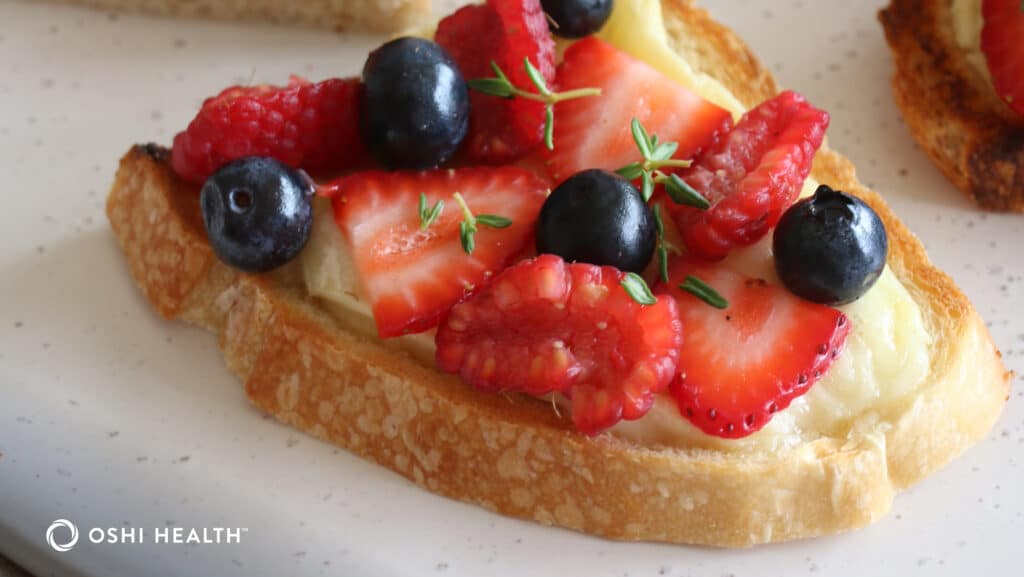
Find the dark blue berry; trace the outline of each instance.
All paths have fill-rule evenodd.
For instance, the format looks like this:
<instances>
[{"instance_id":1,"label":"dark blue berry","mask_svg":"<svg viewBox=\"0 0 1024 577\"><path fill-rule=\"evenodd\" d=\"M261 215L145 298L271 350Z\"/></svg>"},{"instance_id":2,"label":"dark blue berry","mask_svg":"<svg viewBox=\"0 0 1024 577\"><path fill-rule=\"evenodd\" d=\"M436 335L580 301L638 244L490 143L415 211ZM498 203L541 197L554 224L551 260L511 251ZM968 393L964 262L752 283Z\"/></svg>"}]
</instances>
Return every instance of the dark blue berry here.
<instances>
[{"instance_id":1,"label":"dark blue berry","mask_svg":"<svg viewBox=\"0 0 1024 577\"><path fill-rule=\"evenodd\" d=\"M581 38L598 32L611 15L614 0L541 0L542 8L552 22L550 28L553 34L565 38Z\"/></svg>"},{"instance_id":2,"label":"dark blue berry","mask_svg":"<svg viewBox=\"0 0 1024 577\"><path fill-rule=\"evenodd\" d=\"M209 241L216 255L228 265L246 272L263 272L279 267L296 257L308 240L312 223L311 198L314 192L314 182L302 171L291 168L272 158L258 157L245 157L227 164L209 177L201 190L200 201L204 221Z\"/></svg>"},{"instance_id":3,"label":"dark blue berry","mask_svg":"<svg viewBox=\"0 0 1024 577\"><path fill-rule=\"evenodd\" d=\"M797 202L783 215L774 232L773 245L776 269L781 281L791 292L807 300L830 305L844 304L857 300L877 281L885 266L888 249L887 234L883 223L875 211L858 198L821 185L812 197Z\"/></svg>"},{"instance_id":4,"label":"dark blue berry","mask_svg":"<svg viewBox=\"0 0 1024 577\"><path fill-rule=\"evenodd\" d=\"M435 167L446 161L455 153L468 131L470 106L467 84L453 59L438 44L421 38L403 37L388 42L369 55L362 74L365 91L362 105L361 126L364 141L380 162L391 168L423 169Z\"/></svg>"},{"instance_id":5,"label":"dark blue berry","mask_svg":"<svg viewBox=\"0 0 1024 577\"><path fill-rule=\"evenodd\" d=\"M640 273L648 266L655 248L656 228L653 214L637 190L630 182L615 174L604 170L592 169L577 173L560 184L547 198L540 212L536 236L538 252L558 255L567 261L613 266L623 271Z\"/></svg>"}]
</instances>

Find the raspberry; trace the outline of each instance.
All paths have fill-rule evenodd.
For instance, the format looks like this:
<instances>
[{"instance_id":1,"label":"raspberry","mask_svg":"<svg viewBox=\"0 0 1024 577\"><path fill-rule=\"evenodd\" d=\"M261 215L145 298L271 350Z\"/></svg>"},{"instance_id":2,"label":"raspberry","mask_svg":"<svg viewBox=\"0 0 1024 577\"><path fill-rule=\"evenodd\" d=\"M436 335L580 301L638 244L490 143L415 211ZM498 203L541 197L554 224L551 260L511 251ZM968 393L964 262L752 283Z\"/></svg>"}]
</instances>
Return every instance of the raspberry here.
<instances>
[{"instance_id":1,"label":"raspberry","mask_svg":"<svg viewBox=\"0 0 1024 577\"><path fill-rule=\"evenodd\" d=\"M654 394L665 389L675 374L682 332L676 302L669 296L658 297L657 303L646 307L635 302L620 284L626 275L613 268L582 264L567 264L555 255L543 255L506 269L485 289L452 309L436 333L437 365L443 371L460 374L464 382L484 391L516 391L538 396L558 391L572 398L572 417L577 430L593 436L622 419L633 420L642 417L653 406Z\"/></svg>"},{"instance_id":2,"label":"raspberry","mask_svg":"<svg viewBox=\"0 0 1024 577\"><path fill-rule=\"evenodd\" d=\"M360 86L357 80L330 79L314 84L294 75L287 86L230 87L204 102L198 114L184 131L174 137L172 163L176 173L184 179L200 183L224 164L241 157L256 155L272 157L288 165L314 171L350 168L364 155L359 135L359 110Z\"/></svg>"},{"instance_id":3,"label":"raspberry","mask_svg":"<svg viewBox=\"0 0 1024 577\"><path fill-rule=\"evenodd\" d=\"M821 144L829 123L829 114L814 107L799 94L786 91L749 111L729 133L697 158L694 165L679 175L713 205L706 211L664 202L681 231L687 248L696 255L713 260L724 258L733 247L753 244L767 233L778 221L785 209L795 201L810 171L815 153Z\"/></svg>"},{"instance_id":4,"label":"raspberry","mask_svg":"<svg viewBox=\"0 0 1024 577\"><path fill-rule=\"evenodd\" d=\"M528 58L541 73L550 89L554 89L555 69L555 47L539 0L488 0L487 4L463 7L439 23L435 39L454 59L467 80L495 76L491 66L493 60L516 87L533 92L535 88L524 69L524 59ZM526 154L542 142L545 112L543 103L518 98L509 100L473 91L471 95L471 120L465 146L470 161L488 163L504 163Z\"/></svg>"}]
</instances>

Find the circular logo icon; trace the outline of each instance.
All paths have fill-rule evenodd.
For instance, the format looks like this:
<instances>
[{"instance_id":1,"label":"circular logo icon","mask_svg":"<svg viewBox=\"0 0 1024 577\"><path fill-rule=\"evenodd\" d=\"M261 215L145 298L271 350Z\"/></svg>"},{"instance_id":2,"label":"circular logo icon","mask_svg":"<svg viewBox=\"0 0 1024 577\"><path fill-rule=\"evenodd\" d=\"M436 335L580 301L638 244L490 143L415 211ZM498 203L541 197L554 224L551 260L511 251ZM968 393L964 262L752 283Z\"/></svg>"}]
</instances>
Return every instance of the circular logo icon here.
<instances>
[{"instance_id":1,"label":"circular logo icon","mask_svg":"<svg viewBox=\"0 0 1024 577\"><path fill-rule=\"evenodd\" d=\"M46 532L46 541L50 547L59 552L65 552L71 550L77 543L79 536L78 528L71 521L64 519L56 519L49 527ZM60 543L55 533L62 528L67 529L70 534L66 542Z\"/></svg>"}]
</instances>

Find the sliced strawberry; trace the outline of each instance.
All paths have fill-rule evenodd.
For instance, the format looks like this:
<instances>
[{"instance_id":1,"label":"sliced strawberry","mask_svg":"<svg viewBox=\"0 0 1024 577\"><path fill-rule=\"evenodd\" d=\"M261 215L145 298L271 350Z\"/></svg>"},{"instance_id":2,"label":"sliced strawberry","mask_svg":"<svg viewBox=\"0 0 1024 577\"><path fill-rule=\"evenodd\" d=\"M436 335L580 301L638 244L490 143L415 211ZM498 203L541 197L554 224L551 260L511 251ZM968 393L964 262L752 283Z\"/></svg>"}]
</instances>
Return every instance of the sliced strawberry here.
<instances>
[{"instance_id":1,"label":"sliced strawberry","mask_svg":"<svg viewBox=\"0 0 1024 577\"><path fill-rule=\"evenodd\" d=\"M749 111L731 131L699 156L692 167L681 172L680 176L711 203L711 209L702 210L668 202L664 203L680 230L687 248L696 255L713 260L724 258L733 247L754 244L775 225L786 208L796 200L812 166L814 155L822 142L829 123L829 114L813 107L799 94L787 91Z\"/></svg>"},{"instance_id":2,"label":"sliced strawberry","mask_svg":"<svg viewBox=\"0 0 1024 577\"><path fill-rule=\"evenodd\" d=\"M539 70L550 88L554 86L555 72L555 46L539 0L489 0L486 4L465 6L439 22L435 40L455 59L465 79L494 77L491 62L497 63L515 86L530 91L535 90L524 68L524 60L528 58ZM470 128L464 145L469 161L488 163L503 163L523 155L539 145L543 138L544 104L519 98L508 100L473 91L471 95L471 115Z\"/></svg>"},{"instance_id":3,"label":"sliced strawberry","mask_svg":"<svg viewBox=\"0 0 1024 577\"><path fill-rule=\"evenodd\" d=\"M842 351L851 323L836 309L802 300L780 287L730 271L723 267L677 257L669 263L670 282L655 286L655 293L672 295L677 301L686 341L680 349L678 375L670 387L682 414L705 433L726 438L741 438L759 430L771 419L774 413L787 407L793 399L807 392ZM719 310L677 287L692 274L707 283L728 301L728 308Z\"/></svg>"},{"instance_id":4,"label":"sliced strawberry","mask_svg":"<svg viewBox=\"0 0 1024 577\"><path fill-rule=\"evenodd\" d=\"M988 66L997 94L1008 103L1010 107L1018 113L1024 115L1024 6L1020 0L983 0L982 11L984 22L981 35L981 50L985 54Z\"/></svg>"},{"instance_id":5,"label":"sliced strawberry","mask_svg":"<svg viewBox=\"0 0 1024 577\"><path fill-rule=\"evenodd\" d=\"M336 222L349 242L366 298L370 301L379 335L384 338L422 331L433 327L452 306L477 290L521 253L533 238L535 222L547 191L547 184L530 172L516 167L474 168L420 172L363 172L344 177L322 189L321 194L331 196ZM495 214L511 219L512 225L501 229L478 227L473 254L466 254L460 242L459 224L464 217L451 195L460 192L474 214ZM443 199L447 205L439 217L423 230L418 209L421 193L425 194L430 206Z\"/></svg>"},{"instance_id":6,"label":"sliced strawberry","mask_svg":"<svg viewBox=\"0 0 1024 577\"><path fill-rule=\"evenodd\" d=\"M562 101L555 106L554 150L548 153L549 174L556 183L579 171L591 168L614 170L641 159L631 135L631 120L636 117L650 133L657 135L662 142L672 141L680 144L674 158L690 158L731 126L732 120L730 113L669 79L647 64L628 55L596 37L589 37L570 46L557 72L560 92L595 86L603 91L601 96Z\"/></svg>"},{"instance_id":7,"label":"sliced strawberry","mask_svg":"<svg viewBox=\"0 0 1024 577\"><path fill-rule=\"evenodd\" d=\"M558 391L572 398L574 424L583 434L594 435L623 419L632 420L644 416L653 404L654 394L664 389L673 377L681 338L676 306L671 298L661 297L655 305L643 306L634 301L620 284L625 275L614 268L582 264L567 264L555 255L543 255L509 268L476 296L454 307L439 329L436 339L438 367L443 371L460 374L464 382L485 391L516 391L538 396Z\"/></svg>"}]
</instances>

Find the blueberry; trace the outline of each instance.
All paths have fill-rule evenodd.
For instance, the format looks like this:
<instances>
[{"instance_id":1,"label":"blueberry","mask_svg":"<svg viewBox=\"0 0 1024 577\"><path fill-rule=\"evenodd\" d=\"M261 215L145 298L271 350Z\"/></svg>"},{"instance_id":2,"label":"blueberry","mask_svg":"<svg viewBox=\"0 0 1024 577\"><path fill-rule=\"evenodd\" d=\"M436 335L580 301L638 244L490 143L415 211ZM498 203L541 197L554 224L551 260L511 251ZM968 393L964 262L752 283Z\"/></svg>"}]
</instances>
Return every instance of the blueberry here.
<instances>
[{"instance_id":1,"label":"blueberry","mask_svg":"<svg viewBox=\"0 0 1024 577\"><path fill-rule=\"evenodd\" d=\"M468 87L455 62L445 50L432 41L411 37L402 37L384 44L369 55L362 74L365 91L362 105L361 126L364 141L380 162L391 168L423 169L435 167L451 158L467 134L469 122L469 102Z\"/></svg>"},{"instance_id":2,"label":"blueberry","mask_svg":"<svg viewBox=\"0 0 1024 577\"><path fill-rule=\"evenodd\" d=\"M565 38L581 38L599 31L611 15L614 0L541 0L542 7L552 22L550 28L553 34Z\"/></svg>"},{"instance_id":3,"label":"blueberry","mask_svg":"<svg viewBox=\"0 0 1024 577\"><path fill-rule=\"evenodd\" d=\"M887 233L881 220L874 210L858 198L821 185L812 197L799 201L786 211L775 229L773 243L776 270L783 284L796 295L811 301L833 305L844 304L857 300L877 281L885 266L888 248Z\"/></svg>"},{"instance_id":4,"label":"blueberry","mask_svg":"<svg viewBox=\"0 0 1024 577\"><path fill-rule=\"evenodd\" d=\"M209 241L215 253L225 263L244 272L263 272L279 267L296 257L309 238L312 221L311 198L314 192L314 182L302 171L291 168L272 158L256 157L245 157L229 163L210 176L202 187L200 201L203 218Z\"/></svg>"},{"instance_id":5,"label":"blueberry","mask_svg":"<svg viewBox=\"0 0 1024 577\"><path fill-rule=\"evenodd\" d=\"M558 255L567 261L613 266L623 271L639 273L646 268L652 257L656 240L656 227L653 214L637 190L630 182L615 174L604 170L592 169L577 173L564 181L547 198L540 212L536 234L537 252Z\"/></svg>"}]
</instances>

